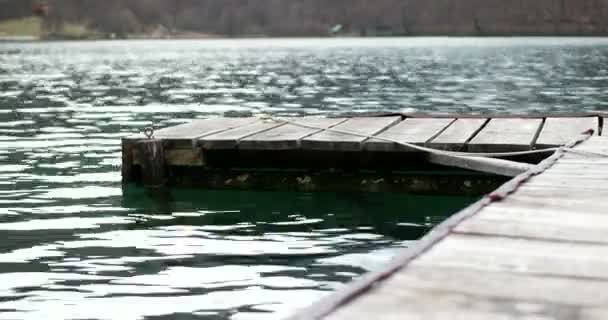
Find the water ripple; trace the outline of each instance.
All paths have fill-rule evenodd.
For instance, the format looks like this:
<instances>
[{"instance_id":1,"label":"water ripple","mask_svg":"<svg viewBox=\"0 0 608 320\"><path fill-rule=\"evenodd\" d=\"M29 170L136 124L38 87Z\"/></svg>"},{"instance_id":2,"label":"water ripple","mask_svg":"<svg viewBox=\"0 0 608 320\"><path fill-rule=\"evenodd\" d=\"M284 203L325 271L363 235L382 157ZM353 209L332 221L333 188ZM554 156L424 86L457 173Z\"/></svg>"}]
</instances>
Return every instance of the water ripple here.
<instances>
[{"instance_id":1,"label":"water ripple","mask_svg":"<svg viewBox=\"0 0 608 320\"><path fill-rule=\"evenodd\" d=\"M315 39L171 41L0 43L0 235L0 319L130 319L153 318L278 319L343 285L347 281L388 261L398 248L407 246L450 213L472 201L468 198L381 195L281 193L179 190L160 195L120 183L120 138L150 125L162 127L210 116L290 115L331 115L346 112L391 111L428 112L546 112L602 110L608 107L608 39L493 38L489 39L393 38L389 39Z\"/></svg>"}]
</instances>

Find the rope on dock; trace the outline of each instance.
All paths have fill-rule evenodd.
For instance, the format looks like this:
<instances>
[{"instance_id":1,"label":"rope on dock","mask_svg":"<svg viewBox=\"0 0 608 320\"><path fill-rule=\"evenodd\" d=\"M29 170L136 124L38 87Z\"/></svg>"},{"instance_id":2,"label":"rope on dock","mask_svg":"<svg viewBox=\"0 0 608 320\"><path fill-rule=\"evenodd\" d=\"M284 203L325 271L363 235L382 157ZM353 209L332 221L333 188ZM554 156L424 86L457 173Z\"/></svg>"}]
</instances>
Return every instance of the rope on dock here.
<instances>
[{"instance_id":1,"label":"rope on dock","mask_svg":"<svg viewBox=\"0 0 608 320\"><path fill-rule=\"evenodd\" d=\"M311 129L337 133L361 137L395 143L409 148L424 152L447 155L467 157L503 157L525 155L544 153L557 151L560 147L555 147L532 150L508 152L490 153L477 153L453 151L442 150L433 148L425 147L385 137L364 134L350 131L331 128L327 128L294 122L294 121L282 118L267 117L262 119L269 119L276 122L282 122L301 127ZM589 129L593 132L593 129ZM589 131L588 129L585 133Z\"/></svg>"},{"instance_id":2,"label":"rope on dock","mask_svg":"<svg viewBox=\"0 0 608 320\"><path fill-rule=\"evenodd\" d=\"M432 163L447 166L488 173L504 176L515 177L532 169L535 165L513 161L493 158L502 157L526 155L561 151L580 152L574 150L567 145L560 147L556 147L524 151L493 153L479 153L448 151L426 147L389 138L359 133L346 130L341 130L331 127L327 128L299 123L288 119L268 117L262 119L272 121L285 123L301 127L315 130L331 132L390 142L423 152L428 153L427 160ZM593 135L595 131L591 128L581 133L584 137Z\"/></svg>"},{"instance_id":3,"label":"rope on dock","mask_svg":"<svg viewBox=\"0 0 608 320\"><path fill-rule=\"evenodd\" d=\"M482 153L464 152L443 150L426 147L385 137L363 134L346 130L342 130L333 128L327 128L299 123L288 119L272 117L262 118L277 122L282 122L305 128L355 136L395 143L400 145L420 151L425 152L448 155L468 157L504 157L526 155L553 152L561 149L568 152L604 157L608 157L608 153L603 153L579 150L572 149L566 146L558 147L554 147L539 149L523 151L488 153ZM589 129L581 133L581 135L593 135L595 131L594 129Z\"/></svg>"}]
</instances>

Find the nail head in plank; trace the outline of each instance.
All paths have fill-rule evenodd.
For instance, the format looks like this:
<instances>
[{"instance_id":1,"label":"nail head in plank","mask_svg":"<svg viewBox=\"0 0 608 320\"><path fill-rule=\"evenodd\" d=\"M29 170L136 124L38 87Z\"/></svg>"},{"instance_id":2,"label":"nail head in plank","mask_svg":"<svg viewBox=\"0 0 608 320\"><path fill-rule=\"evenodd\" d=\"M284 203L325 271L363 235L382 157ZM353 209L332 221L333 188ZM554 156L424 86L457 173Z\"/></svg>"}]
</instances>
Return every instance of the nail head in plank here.
<instances>
[{"instance_id":1,"label":"nail head in plank","mask_svg":"<svg viewBox=\"0 0 608 320\"><path fill-rule=\"evenodd\" d=\"M406 119L384 131L376 135L382 138L387 138L407 143L423 145L428 141L433 138L452 123L455 119L445 118L436 119L430 118L414 118L410 119ZM372 151L394 151L411 150L411 149L397 143L373 138L365 141L365 149Z\"/></svg>"},{"instance_id":2,"label":"nail head in plank","mask_svg":"<svg viewBox=\"0 0 608 320\"><path fill-rule=\"evenodd\" d=\"M321 131L319 128L328 128L347 120L343 118L330 118L308 117L303 118L292 118L288 120L293 123L287 123L281 126L250 136L239 141L239 149L248 150L280 150L295 149L299 148L300 140L306 137ZM303 126L296 125L301 123Z\"/></svg>"},{"instance_id":3,"label":"nail head in plank","mask_svg":"<svg viewBox=\"0 0 608 320\"><path fill-rule=\"evenodd\" d=\"M574 118L554 118L546 118L544 125L536 142L536 147L539 148L554 146L564 145L590 129L594 130L594 134L597 134L598 130L598 118L594 117Z\"/></svg>"},{"instance_id":4,"label":"nail head in plank","mask_svg":"<svg viewBox=\"0 0 608 320\"><path fill-rule=\"evenodd\" d=\"M329 131L320 132L306 138L302 139L302 148L310 150L348 151L361 151L363 142L368 138L363 136L372 136L401 121L401 117L363 117L359 118L352 118L332 128L333 129L341 130L355 133L360 135L354 135Z\"/></svg>"},{"instance_id":5,"label":"nail head in plank","mask_svg":"<svg viewBox=\"0 0 608 320\"><path fill-rule=\"evenodd\" d=\"M529 150L533 142L542 123L542 119L519 119L495 118L490 120L486 126L466 145L470 152L501 152L523 150Z\"/></svg>"},{"instance_id":6,"label":"nail head in plank","mask_svg":"<svg viewBox=\"0 0 608 320\"><path fill-rule=\"evenodd\" d=\"M284 124L283 122L265 121L260 120L248 125L235 128L225 131L209 135L199 139L199 142L204 149L231 149L236 148L240 140L259 133L275 128Z\"/></svg>"},{"instance_id":7,"label":"nail head in plank","mask_svg":"<svg viewBox=\"0 0 608 320\"><path fill-rule=\"evenodd\" d=\"M478 235L453 234L441 241L409 265L414 266L447 267L463 268L487 271L560 276L594 278L608 280L608 246L601 244L597 244L566 242L555 242L532 239L520 239L496 236Z\"/></svg>"},{"instance_id":8,"label":"nail head in plank","mask_svg":"<svg viewBox=\"0 0 608 320\"><path fill-rule=\"evenodd\" d=\"M460 118L455 121L445 130L426 144L430 147L448 150L458 150L464 146L464 144L478 132L488 119L485 118L475 119Z\"/></svg>"}]
</instances>

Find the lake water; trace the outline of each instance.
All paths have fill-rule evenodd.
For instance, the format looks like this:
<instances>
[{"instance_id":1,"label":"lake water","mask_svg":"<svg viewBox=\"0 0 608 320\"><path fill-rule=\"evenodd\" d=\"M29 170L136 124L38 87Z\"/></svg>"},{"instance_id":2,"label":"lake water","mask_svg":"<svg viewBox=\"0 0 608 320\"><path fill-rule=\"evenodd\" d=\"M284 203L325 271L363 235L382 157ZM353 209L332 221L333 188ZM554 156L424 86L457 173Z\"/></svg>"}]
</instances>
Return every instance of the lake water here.
<instances>
[{"instance_id":1,"label":"lake water","mask_svg":"<svg viewBox=\"0 0 608 320\"><path fill-rule=\"evenodd\" d=\"M374 111L511 112L545 112L605 110L608 106L608 39L598 38L388 38L384 39L317 39L16 43L0 43L0 281L0 319L277 319L327 294L357 276L386 262L397 250L411 244L435 224L473 200L465 197L435 197L376 194L230 192L226 191L175 190L171 204L148 195L135 186L120 186L120 138L150 125L161 127L180 123L196 117L270 114L295 116Z\"/></svg>"}]
</instances>

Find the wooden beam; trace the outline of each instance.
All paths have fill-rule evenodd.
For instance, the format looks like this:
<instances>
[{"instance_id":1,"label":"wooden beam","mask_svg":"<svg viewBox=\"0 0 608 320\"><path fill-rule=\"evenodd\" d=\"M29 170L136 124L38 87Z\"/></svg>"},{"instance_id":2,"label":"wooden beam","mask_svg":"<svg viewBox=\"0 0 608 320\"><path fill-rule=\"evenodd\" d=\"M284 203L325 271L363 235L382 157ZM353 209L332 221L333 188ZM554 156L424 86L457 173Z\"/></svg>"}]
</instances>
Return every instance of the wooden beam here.
<instances>
[{"instance_id":1,"label":"wooden beam","mask_svg":"<svg viewBox=\"0 0 608 320\"><path fill-rule=\"evenodd\" d=\"M446 166L459 168L482 172L495 174L503 176L514 177L531 169L535 166L534 165L512 161L491 158L471 157L458 156L438 153L428 153L427 158L429 162Z\"/></svg>"},{"instance_id":2,"label":"wooden beam","mask_svg":"<svg viewBox=\"0 0 608 320\"><path fill-rule=\"evenodd\" d=\"M152 139L148 139L139 142L137 145L141 169L142 179L144 186L149 187L161 187L165 186L167 181L166 166L165 153L162 140Z\"/></svg>"},{"instance_id":3,"label":"wooden beam","mask_svg":"<svg viewBox=\"0 0 608 320\"><path fill-rule=\"evenodd\" d=\"M598 118L594 117L574 118L555 118L551 117L546 119L542 130L540 133L535 145L536 148L543 148L562 145L567 143L577 136L582 134L590 129L594 130L594 134L597 135L599 131L599 127Z\"/></svg>"},{"instance_id":4,"label":"wooden beam","mask_svg":"<svg viewBox=\"0 0 608 320\"><path fill-rule=\"evenodd\" d=\"M472 152L504 152L530 150L536 137L541 127L542 119L492 119L467 145L468 150Z\"/></svg>"}]
</instances>

